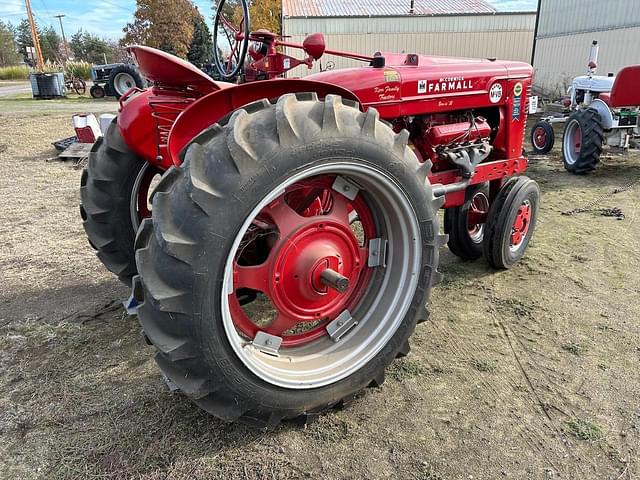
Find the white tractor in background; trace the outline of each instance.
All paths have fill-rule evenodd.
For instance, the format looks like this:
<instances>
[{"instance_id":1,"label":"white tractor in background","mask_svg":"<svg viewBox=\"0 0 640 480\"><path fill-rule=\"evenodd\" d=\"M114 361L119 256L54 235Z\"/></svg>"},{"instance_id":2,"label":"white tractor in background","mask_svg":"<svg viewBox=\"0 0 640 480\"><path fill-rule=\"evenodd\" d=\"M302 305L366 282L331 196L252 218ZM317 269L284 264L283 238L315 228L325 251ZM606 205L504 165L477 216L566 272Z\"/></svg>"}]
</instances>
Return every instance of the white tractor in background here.
<instances>
[{"instance_id":1,"label":"white tractor in background","mask_svg":"<svg viewBox=\"0 0 640 480\"><path fill-rule=\"evenodd\" d=\"M626 66L616 75L610 74L606 76L595 75L599 48L597 41L592 42L587 75L575 77L569 90L570 104L562 116L546 116L533 126L531 137L531 142L535 153L542 154L549 152L554 145L554 136L553 123L565 123L562 148L564 165L569 172L578 174L587 173L594 169L599 161L603 146L606 145L627 149L640 139L640 65Z\"/></svg>"}]
</instances>

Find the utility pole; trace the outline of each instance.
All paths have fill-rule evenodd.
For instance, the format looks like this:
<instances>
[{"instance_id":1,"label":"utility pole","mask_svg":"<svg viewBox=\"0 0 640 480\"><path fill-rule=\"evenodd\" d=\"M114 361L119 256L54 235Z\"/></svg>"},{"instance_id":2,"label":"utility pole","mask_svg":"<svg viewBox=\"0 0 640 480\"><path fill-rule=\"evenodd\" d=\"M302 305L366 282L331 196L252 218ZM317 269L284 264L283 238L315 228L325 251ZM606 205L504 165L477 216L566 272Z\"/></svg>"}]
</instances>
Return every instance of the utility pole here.
<instances>
[{"instance_id":1,"label":"utility pole","mask_svg":"<svg viewBox=\"0 0 640 480\"><path fill-rule=\"evenodd\" d=\"M31 7L30 0L25 0L25 4L27 12L29 24L31 29L32 39L36 51L37 63L37 67L40 72L42 72L44 68L43 58L40 44L39 37L36 26L34 21L32 12Z\"/></svg>"},{"instance_id":2,"label":"utility pole","mask_svg":"<svg viewBox=\"0 0 640 480\"><path fill-rule=\"evenodd\" d=\"M65 14L59 14L54 17L59 19L64 48L65 56L65 60L68 60L69 56L69 54L66 39L64 30L63 25L62 18L65 17Z\"/></svg>"}]
</instances>

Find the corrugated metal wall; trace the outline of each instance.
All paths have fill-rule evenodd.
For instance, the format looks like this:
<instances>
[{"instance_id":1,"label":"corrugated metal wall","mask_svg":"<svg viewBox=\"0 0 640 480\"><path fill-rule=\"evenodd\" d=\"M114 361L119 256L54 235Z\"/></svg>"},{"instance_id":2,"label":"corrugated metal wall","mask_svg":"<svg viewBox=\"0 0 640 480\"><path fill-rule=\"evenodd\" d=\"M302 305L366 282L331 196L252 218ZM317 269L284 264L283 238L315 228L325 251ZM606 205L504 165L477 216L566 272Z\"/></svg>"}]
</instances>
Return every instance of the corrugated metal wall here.
<instances>
[{"instance_id":1,"label":"corrugated metal wall","mask_svg":"<svg viewBox=\"0 0 640 480\"><path fill-rule=\"evenodd\" d=\"M616 73L625 65L640 64L640 0L542 0L534 66L536 70L535 84L549 94L563 94L575 76L586 74L590 46L594 39L600 44L598 73L604 75L610 72Z\"/></svg>"},{"instance_id":2,"label":"corrugated metal wall","mask_svg":"<svg viewBox=\"0 0 640 480\"><path fill-rule=\"evenodd\" d=\"M633 27L640 27L640 0L542 0L538 33L538 38L593 31L602 31L616 28Z\"/></svg>"},{"instance_id":3,"label":"corrugated metal wall","mask_svg":"<svg viewBox=\"0 0 640 480\"><path fill-rule=\"evenodd\" d=\"M428 17L388 17L366 18L361 17L335 18L318 17L302 18L283 18L283 34L292 36L291 41L301 43L307 34L318 32L324 33L328 49L352 51L370 56L377 51L400 52L469 57L493 57L526 61L530 61L535 21L535 14L519 14L475 15ZM335 62L335 69L362 65L362 63L333 56L322 57L323 65L328 61ZM293 72L291 76L302 76L319 70L318 63L311 72L300 67ZM287 52L296 56L294 49Z\"/></svg>"}]
</instances>

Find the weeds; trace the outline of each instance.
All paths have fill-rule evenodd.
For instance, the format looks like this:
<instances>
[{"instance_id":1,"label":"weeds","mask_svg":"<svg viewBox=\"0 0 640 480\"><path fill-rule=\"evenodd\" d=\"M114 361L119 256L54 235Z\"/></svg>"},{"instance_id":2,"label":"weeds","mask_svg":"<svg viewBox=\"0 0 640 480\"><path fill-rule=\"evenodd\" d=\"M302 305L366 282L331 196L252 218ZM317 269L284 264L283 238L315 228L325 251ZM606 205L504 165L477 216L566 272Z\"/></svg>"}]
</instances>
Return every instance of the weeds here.
<instances>
[{"instance_id":1,"label":"weeds","mask_svg":"<svg viewBox=\"0 0 640 480\"><path fill-rule=\"evenodd\" d=\"M568 428L571 434L580 440L595 441L602 438L602 431L599 426L592 422L575 418L566 422Z\"/></svg>"},{"instance_id":2,"label":"weeds","mask_svg":"<svg viewBox=\"0 0 640 480\"><path fill-rule=\"evenodd\" d=\"M579 356L583 355L587 350L587 347L578 343L572 341L564 344L562 344L561 348L566 351L574 355Z\"/></svg>"},{"instance_id":3,"label":"weeds","mask_svg":"<svg viewBox=\"0 0 640 480\"><path fill-rule=\"evenodd\" d=\"M496 365L494 361L490 360L484 360L474 359L471 363L474 368L479 371L484 372L492 372L496 370Z\"/></svg>"},{"instance_id":4,"label":"weeds","mask_svg":"<svg viewBox=\"0 0 640 480\"><path fill-rule=\"evenodd\" d=\"M423 463L420 468L416 474L416 480L444 480L444 477L438 473L434 471L433 467L427 464Z\"/></svg>"},{"instance_id":5,"label":"weeds","mask_svg":"<svg viewBox=\"0 0 640 480\"><path fill-rule=\"evenodd\" d=\"M71 62L71 61L66 63L65 73L74 75L75 76L87 80L91 79L92 64L84 61L77 61Z\"/></svg>"},{"instance_id":6,"label":"weeds","mask_svg":"<svg viewBox=\"0 0 640 480\"><path fill-rule=\"evenodd\" d=\"M24 80L28 79L30 71L28 67L24 66L11 66L7 67L0 67L0 80Z\"/></svg>"},{"instance_id":7,"label":"weeds","mask_svg":"<svg viewBox=\"0 0 640 480\"><path fill-rule=\"evenodd\" d=\"M67 75L72 74L79 78L90 79L92 66L90 63L83 61L68 61L65 66L57 62L50 62L48 61L44 63L43 73L52 73L64 71ZM24 65L16 66L0 67L0 80L27 80L30 74L35 71Z\"/></svg>"},{"instance_id":8,"label":"weeds","mask_svg":"<svg viewBox=\"0 0 640 480\"><path fill-rule=\"evenodd\" d=\"M402 359L394 362L390 368L388 374L393 378L399 381L401 381L421 375L425 372L422 366L418 361L406 359Z\"/></svg>"}]
</instances>

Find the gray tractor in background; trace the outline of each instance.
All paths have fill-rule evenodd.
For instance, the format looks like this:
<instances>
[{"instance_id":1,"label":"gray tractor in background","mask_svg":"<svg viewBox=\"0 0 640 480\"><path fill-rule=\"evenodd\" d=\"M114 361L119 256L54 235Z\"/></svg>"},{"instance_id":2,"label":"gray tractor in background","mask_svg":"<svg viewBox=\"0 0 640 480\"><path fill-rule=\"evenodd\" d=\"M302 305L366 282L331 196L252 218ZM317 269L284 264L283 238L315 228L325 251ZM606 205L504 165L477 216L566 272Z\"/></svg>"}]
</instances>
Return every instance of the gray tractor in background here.
<instances>
[{"instance_id":1,"label":"gray tractor in background","mask_svg":"<svg viewBox=\"0 0 640 480\"><path fill-rule=\"evenodd\" d=\"M544 117L532 127L531 141L534 152L538 154L545 154L553 148L555 138L553 123L565 123L562 149L564 165L569 172L578 174L587 173L593 170L599 161L604 145L627 149L638 144L640 137L640 117L639 113L640 99L640 65L626 66L615 75L611 73L606 76L595 75L599 48L597 41L593 41L586 75L575 77L568 91L570 98L566 109L560 116L554 115Z\"/></svg>"},{"instance_id":2,"label":"gray tractor in background","mask_svg":"<svg viewBox=\"0 0 640 480\"><path fill-rule=\"evenodd\" d=\"M103 98L106 96L113 96L119 99L125 93L132 88L136 87L142 89L148 85L134 64L116 63L112 64L96 65L92 68L91 75L94 84L90 89L90 95L94 98Z\"/></svg>"}]
</instances>

